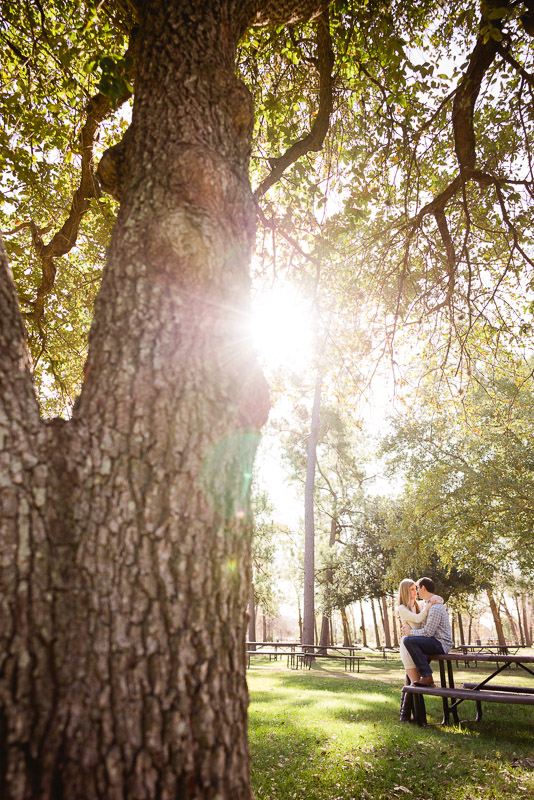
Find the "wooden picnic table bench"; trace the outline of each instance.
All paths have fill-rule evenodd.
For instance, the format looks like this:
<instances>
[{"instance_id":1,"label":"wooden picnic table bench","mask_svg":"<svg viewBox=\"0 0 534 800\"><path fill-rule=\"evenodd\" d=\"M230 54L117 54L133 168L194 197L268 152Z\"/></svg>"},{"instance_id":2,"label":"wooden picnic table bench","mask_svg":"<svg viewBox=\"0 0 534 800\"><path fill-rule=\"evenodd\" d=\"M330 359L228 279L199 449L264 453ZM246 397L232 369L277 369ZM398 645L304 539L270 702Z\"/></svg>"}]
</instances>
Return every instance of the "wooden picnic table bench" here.
<instances>
[{"instance_id":1,"label":"wooden picnic table bench","mask_svg":"<svg viewBox=\"0 0 534 800\"><path fill-rule=\"evenodd\" d=\"M278 651L278 650L284 653L289 652L301 647L301 643L294 641L246 641L246 648L252 652L257 651L259 652L265 648L272 650Z\"/></svg>"},{"instance_id":2,"label":"wooden picnic table bench","mask_svg":"<svg viewBox=\"0 0 534 800\"><path fill-rule=\"evenodd\" d=\"M487 677L477 684L465 683L462 688L454 687L453 663L458 660L458 654L451 652L447 654L432 655L430 660L439 661L441 686L404 686L402 692L413 695L414 699L416 721L421 725L426 724L426 715L424 695L442 697L443 709L443 724L448 724L451 714L455 723L460 724L457 708L460 703L466 700L473 700L476 704L476 722L482 719L482 702L495 702L509 704L534 705L534 687L518 687L489 684L498 675L515 664L533 677L534 671L527 665L534 664L534 656L495 654L467 654L460 658L497 664L495 670Z\"/></svg>"}]
</instances>

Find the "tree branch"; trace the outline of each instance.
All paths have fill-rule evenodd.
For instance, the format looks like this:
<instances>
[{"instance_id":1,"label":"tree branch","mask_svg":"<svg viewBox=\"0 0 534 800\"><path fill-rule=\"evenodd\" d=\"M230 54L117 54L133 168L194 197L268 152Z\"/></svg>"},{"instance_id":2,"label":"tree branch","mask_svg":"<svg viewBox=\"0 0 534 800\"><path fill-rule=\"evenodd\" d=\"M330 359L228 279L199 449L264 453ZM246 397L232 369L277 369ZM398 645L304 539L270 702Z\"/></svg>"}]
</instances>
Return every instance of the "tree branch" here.
<instances>
[{"instance_id":1,"label":"tree branch","mask_svg":"<svg viewBox=\"0 0 534 800\"><path fill-rule=\"evenodd\" d=\"M334 59L330 34L328 11L324 12L316 22L318 64L320 80L319 93L319 106L316 118L310 131L304 138L294 144L279 158L270 160L272 171L257 188L254 194L256 200L263 196L273 184L279 180L285 170L301 157L311 151L316 152L321 149L328 130L330 117L333 108L332 87L332 71Z\"/></svg>"},{"instance_id":2,"label":"tree branch","mask_svg":"<svg viewBox=\"0 0 534 800\"><path fill-rule=\"evenodd\" d=\"M80 134L81 154L81 173L79 186L74 194L69 214L62 226L47 244L43 243L42 235L48 228L39 230L33 222L27 223L31 230L34 247L41 261L42 279L38 288L31 318L38 326L43 316L46 298L53 288L56 274L55 259L64 255L70 251L76 242L81 221L88 208L90 199L100 197L100 188L95 177L93 158L93 151L100 125L113 109L112 98L99 92L88 101L86 109L86 121ZM133 54L136 44L134 35L132 35L125 57ZM118 98L117 102L120 106L131 96L131 92L126 92Z\"/></svg>"},{"instance_id":3,"label":"tree branch","mask_svg":"<svg viewBox=\"0 0 534 800\"><path fill-rule=\"evenodd\" d=\"M430 310L429 314L435 312L443 307L450 304L454 290L455 285L456 265L456 257L454 245L448 226L446 216L442 209L436 209L434 215L446 253L446 260L448 280L446 299Z\"/></svg>"},{"instance_id":4,"label":"tree branch","mask_svg":"<svg viewBox=\"0 0 534 800\"><path fill-rule=\"evenodd\" d=\"M4 238L8 236L14 235L24 229L27 228L33 229L35 227L41 235L48 233L53 227L53 223L49 224L43 228L37 228L36 223L32 220L23 222L16 226L12 229L8 231L2 231L1 234Z\"/></svg>"},{"instance_id":5,"label":"tree branch","mask_svg":"<svg viewBox=\"0 0 534 800\"><path fill-rule=\"evenodd\" d=\"M445 248L448 279L446 298L430 310L434 312L450 304L455 285L456 259L455 249L449 230L445 213L446 204L456 196L460 189L465 190L466 181L472 180L484 187L494 186L503 214L503 218L512 232L516 248L524 255L517 240L517 235L507 214L502 193L502 186L508 182L506 178L500 178L475 167L476 159L476 141L474 127L474 111L484 77L498 53L518 70L525 80L533 80L495 39L489 37L486 42L480 35L470 57L466 71L459 82L454 95L452 114L452 121L455 150L460 170L458 174L444 190L422 208L409 224L411 231L408 238L407 249L414 232L420 225L424 217L430 214L435 217L441 239ZM495 25L500 27L500 21L495 21Z\"/></svg>"},{"instance_id":6,"label":"tree branch","mask_svg":"<svg viewBox=\"0 0 534 800\"><path fill-rule=\"evenodd\" d=\"M514 68L529 85L532 88L534 88L534 75L526 71L522 66L508 51L501 43L497 43L497 51L501 58Z\"/></svg>"},{"instance_id":7,"label":"tree branch","mask_svg":"<svg viewBox=\"0 0 534 800\"><path fill-rule=\"evenodd\" d=\"M278 226L276 221L274 218L268 219L259 205L258 204L257 209L258 215L263 226L275 233L277 233L288 242L295 251L305 259L309 261L314 267L319 268L320 266L320 261L312 255L304 251L296 239L295 239L285 232L281 226Z\"/></svg>"},{"instance_id":8,"label":"tree branch","mask_svg":"<svg viewBox=\"0 0 534 800\"><path fill-rule=\"evenodd\" d=\"M473 121L475 105L478 97L483 79L489 67L497 54L499 45L497 41L491 37L486 40L479 37L469 60L468 67L457 88L453 103L453 114L452 118L456 153L461 172L467 168L474 168L476 159L476 144ZM494 26L500 28L502 24L499 20L494 20ZM503 5L507 5L507 0L503 0ZM482 23L486 22L482 17Z\"/></svg>"}]
</instances>

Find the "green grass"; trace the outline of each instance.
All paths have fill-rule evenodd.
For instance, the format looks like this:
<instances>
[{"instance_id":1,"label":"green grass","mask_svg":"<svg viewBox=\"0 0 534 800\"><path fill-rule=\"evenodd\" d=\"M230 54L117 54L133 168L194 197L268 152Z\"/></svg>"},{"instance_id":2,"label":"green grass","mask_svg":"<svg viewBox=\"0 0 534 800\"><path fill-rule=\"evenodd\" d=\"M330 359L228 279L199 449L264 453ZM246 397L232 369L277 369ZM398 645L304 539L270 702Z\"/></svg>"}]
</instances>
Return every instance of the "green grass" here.
<instances>
[{"instance_id":1,"label":"green grass","mask_svg":"<svg viewBox=\"0 0 534 800\"><path fill-rule=\"evenodd\" d=\"M441 727L441 700L426 698L428 727L398 723L400 692L403 679L400 661L366 660L360 674L346 675L341 666L326 664L317 670L290 671L282 663L254 657L248 676L251 699L249 719L253 787L258 800L393 800L397 798L424 800L530 800L534 795L534 708L493 704L483 705L484 717L481 723L474 723L475 707L473 702L460 705L461 727ZM500 682L534 684L534 680L515 669L500 677ZM489 673L483 668L458 671L455 675L458 684Z\"/></svg>"}]
</instances>

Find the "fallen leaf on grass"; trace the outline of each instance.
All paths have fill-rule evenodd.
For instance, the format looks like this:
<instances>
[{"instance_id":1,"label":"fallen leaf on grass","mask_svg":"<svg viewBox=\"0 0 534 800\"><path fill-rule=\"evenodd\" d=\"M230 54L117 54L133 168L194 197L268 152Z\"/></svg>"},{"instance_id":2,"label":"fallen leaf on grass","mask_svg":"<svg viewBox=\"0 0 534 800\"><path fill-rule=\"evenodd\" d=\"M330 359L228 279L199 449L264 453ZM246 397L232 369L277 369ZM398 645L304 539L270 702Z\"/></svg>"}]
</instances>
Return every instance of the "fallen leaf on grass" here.
<instances>
[{"instance_id":1,"label":"fallen leaf on grass","mask_svg":"<svg viewBox=\"0 0 534 800\"><path fill-rule=\"evenodd\" d=\"M394 791L401 791L411 795L413 794L413 792L407 788L403 786L394 786Z\"/></svg>"}]
</instances>

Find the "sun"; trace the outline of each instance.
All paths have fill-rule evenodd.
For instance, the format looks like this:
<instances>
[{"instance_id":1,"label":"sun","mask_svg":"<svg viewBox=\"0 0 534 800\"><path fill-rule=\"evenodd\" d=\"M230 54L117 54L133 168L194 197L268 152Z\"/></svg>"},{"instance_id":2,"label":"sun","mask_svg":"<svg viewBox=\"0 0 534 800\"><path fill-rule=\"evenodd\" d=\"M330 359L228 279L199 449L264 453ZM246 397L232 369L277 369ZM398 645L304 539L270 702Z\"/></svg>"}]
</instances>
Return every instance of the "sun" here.
<instances>
[{"instance_id":1,"label":"sun","mask_svg":"<svg viewBox=\"0 0 534 800\"><path fill-rule=\"evenodd\" d=\"M250 325L252 339L260 362L264 368L270 371L276 371L284 368L290 370L299 372L306 369L311 360L313 351L314 323L311 305L295 288L287 285L271 289L256 296L252 303L252 312Z\"/></svg>"}]
</instances>

